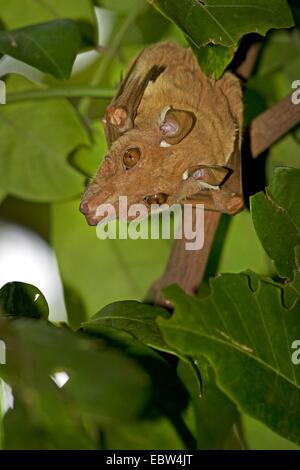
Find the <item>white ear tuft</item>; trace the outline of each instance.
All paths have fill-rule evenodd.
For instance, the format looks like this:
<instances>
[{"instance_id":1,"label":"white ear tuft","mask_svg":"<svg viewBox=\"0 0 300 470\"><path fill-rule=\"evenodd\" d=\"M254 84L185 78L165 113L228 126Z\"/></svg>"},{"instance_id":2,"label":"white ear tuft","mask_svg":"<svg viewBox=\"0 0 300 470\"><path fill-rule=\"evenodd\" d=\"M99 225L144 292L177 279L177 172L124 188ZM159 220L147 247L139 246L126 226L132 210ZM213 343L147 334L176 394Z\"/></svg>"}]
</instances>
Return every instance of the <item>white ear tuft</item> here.
<instances>
[{"instance_id":1,"label":"white ear tuft","mask_svg":"<svg viewBox=\"0 0 300 470\"><path fill-rule=\"evenodd\" d=\"M216 185L212 185L203 181L200 181L198 182L200 189L215 190L220 190L220 187Z\"/></svg>"},{"instance_id":2,"label":"white ear tuft","mask_svg":"<svg viewBox=\"0 0 300 470\"><path fill-rule=\"evenodd\" d=\"M182 180L184 181L188 179L189 177L189 171L188 169L186 170L185 171L182 175Z\"/></svg>"},{"instance_id":3,"label":"white ear tuft","mask_svg":"<svg viewBox=\"0 0 300 470\"><path fill-rule=\"evenodd\" d=\"M172 145L168 143L164 140L160 142L160 147L167 148L171 146Z\"/></svg>"},{"instance_id":4,"label":"white ear tuft","mask_svg":"<svg viewBox=\"0 0 300 470\"><path fill-rule=\"evenodd\" d=\"M167 106L160 112L159 117L158 124L161 125L164 121L167 113L171 108L171 106Z\"/></svg>"}]
</instances>

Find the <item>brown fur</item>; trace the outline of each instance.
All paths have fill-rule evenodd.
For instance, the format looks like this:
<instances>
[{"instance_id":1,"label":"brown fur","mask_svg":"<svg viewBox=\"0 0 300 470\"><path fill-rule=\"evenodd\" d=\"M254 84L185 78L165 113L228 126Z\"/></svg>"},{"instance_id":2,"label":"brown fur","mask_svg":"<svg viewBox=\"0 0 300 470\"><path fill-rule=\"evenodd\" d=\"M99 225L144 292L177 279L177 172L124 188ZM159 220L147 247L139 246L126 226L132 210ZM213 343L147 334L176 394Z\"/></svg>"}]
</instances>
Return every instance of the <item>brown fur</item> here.
<instances>
[{"instance_id":1,"label":"brown fur","mask_svg":"<svg viewBox=\"0 0 300 470\"><path fill-rule=\"evenodd\" d=\"M230 73L225 73L223 77L217 81L207 78L201 70L192 51L170 43L161 43L145 49L133 63L116 96L107 110L104 124L107 138L110 148L109 153L92 181L83 197L81 209L91 224L98 223L94 213L100 203L111 203L117 207L118 197L125 194L128 198L128 204L143 202L145 197L159 193L168 193L168 204L189 202L196 203L204 202L207 209L234 214L243 207L240 154L242 127L242 96L239 80ZM163 110L170 108L193 113L195 122L190 132L174 145L164 147L160 146L164 138L160 129ZM183 179L184 172L199 165L207 167L222 167L224 171L207 172L215 177L219 190L204 189L199 186L199 181L191 177ZM137 146L141 151L141 159L135 167L126 170L123 163L123 155L126 150ZM221 179L217 181L217 175L222 175ZM170 137L169 142L177 141Z\"/></svg>"}]
</instances>

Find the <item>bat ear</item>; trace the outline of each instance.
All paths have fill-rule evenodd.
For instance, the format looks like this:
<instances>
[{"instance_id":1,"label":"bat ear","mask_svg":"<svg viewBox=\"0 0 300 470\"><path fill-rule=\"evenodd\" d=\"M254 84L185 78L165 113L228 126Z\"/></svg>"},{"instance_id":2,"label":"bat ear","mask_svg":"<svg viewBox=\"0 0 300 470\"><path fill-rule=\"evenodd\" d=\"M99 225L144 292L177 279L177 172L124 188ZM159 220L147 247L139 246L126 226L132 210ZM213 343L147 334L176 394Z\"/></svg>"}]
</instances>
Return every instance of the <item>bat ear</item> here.
<instances>
[{"instance_id":1,"label":"bat ear","mask_svg":"<svg viewBox=\"0 0 300 470\"><path fill-rule=\"evenodd\" d=\"M188 171L188 175L199 181L202 181L210 185L215 186L219 186L223 183L224 179L228 176L229 170L226 168L218 166L212 166L210 167L202 165L198 165L198 166L190 168Z\"/></svg>"},{"instance_id":2,"label":"bat ear","mask_svg":"<svg viewBox=\"0 0 300 470\"><path fill-rule=\"evenodd\" d=\"M161 113L160 121L161 121L160 127L160 131L162 135L163 139L162 143L166 146L177 144L181 141L190 133L194 126L196 121L196 116L191 111L180 110L169 108Z\"/></svg>"},{"instance_id":3,"label":"bat ear","mask_svg":"<svg viewBox=\"0 0 300 470\"><path fill-rule=\"evenodd\" d=\"M237 124L241 136L241 132L243 124L243 109L242 90L240 80L236 76L229 72L226 72L220 80L218 80L218 84L229 102L230 110Z\"/></svg>"}]
</instances>

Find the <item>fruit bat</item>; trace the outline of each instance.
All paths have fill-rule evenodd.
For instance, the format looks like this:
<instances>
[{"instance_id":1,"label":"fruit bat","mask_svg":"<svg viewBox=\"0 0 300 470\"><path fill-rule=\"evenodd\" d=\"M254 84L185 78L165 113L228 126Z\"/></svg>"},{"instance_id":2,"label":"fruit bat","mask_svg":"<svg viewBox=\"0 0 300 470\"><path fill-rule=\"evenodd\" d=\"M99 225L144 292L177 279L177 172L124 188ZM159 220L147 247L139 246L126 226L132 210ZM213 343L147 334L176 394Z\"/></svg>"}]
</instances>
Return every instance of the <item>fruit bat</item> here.
<instances>
[{"instance_id":1,"label":"fruit bat","mask_svg":"<svg viewBox=\"0 0 300 470\"><path fill-rule=\"evenodd\" d=\"M97 214L97 207L101 204L113 204L118 217L118 196L127 196L129 204L143 203L150 208L152 204L204 204L205 209L231 214L239 212L244 206L242 190L241 163L240 149L241 149L243 109L241 87L238 78L228 71L217 81L209 78L203 73L191 49L184 48L172 43L159 43L143 50L133 62L126 76L120 85L116 95L107 109L103 121L109 151L99 169L87 188L82 198L80 209L90 225L95 225L102 219Z\"/></svg>"}]
</instances>

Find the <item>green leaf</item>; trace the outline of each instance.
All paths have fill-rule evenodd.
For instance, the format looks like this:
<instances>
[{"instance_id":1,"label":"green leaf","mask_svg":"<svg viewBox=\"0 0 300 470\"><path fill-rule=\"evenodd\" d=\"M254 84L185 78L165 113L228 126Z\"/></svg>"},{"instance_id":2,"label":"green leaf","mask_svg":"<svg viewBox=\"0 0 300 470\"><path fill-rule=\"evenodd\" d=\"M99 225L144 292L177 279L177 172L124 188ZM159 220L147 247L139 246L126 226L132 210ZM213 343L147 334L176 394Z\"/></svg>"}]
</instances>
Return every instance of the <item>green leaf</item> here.
<instances>
[{"instance_id":1,"label":"green leaf","mask_svg":"<svg viewBox=\"0 0 300 470\"><path fill-rule=\"evenodd\" d=\"M164 340L156 322L156 318L169 318L168 312L161 308L145 304L135 301L119 301L106 306L97 314L90 318L88 322L83 324L84 328L88 331L91 327L94 331L98 326L102 327L107 326L125 331L140 341L149 346L167 352L172 352Z\"/></svg>"},{"instance_id":2,"label":"green leaf","mask_svg":"<svg viewBox=\"0 0 300 470\"><path fill-rule=\"evenodd\" d=\"M228 47L236 46L238 42L243 35L254 31L261 34L265 34L270 28L281 28L293 26L293 18L286 0L255 0L250 3L246 0L241 0L238 2L231 0L184 0L175 3L169 0L154 0L154 4L168 16L189 36L193 43L200 47L211 43L222 45Z\"/></svg>"},{"instance_id":3,"label":"green leaf","mask_svg":"<svg viewBox=\"0 0 300 470\"><path fill-rule=\"evenodd\" d=\"M251 206L254 225L263 246L270 258L274 260L278 272L281 277L293 278L295 266L295 247L300 244L300 203L298 195L300 180L300 170L285 168L278 168L275 173L275 177L267 188L265 194L261 192L251 198Z\"/></svg>"},{"instance_id":4,"label":"green leaf","mask_svg":"<svg viewBox=\"0 0 300 470\"><path fill-rule=\"evenodd\" d=\"M293 365L291 358L291 344L298 337L300 325L300 305L299 301L289 312L284 308L281 301L282 293L280 288L255 275L237 274L228 274L219 276L211 281L211 294L202 299L195 299L183 293L178 287L174 286L166 289L165 293L175 306L175 313L170 320L158 320L166 341L180 352L194 357L200 354L205 356L212 365L216 374L216 383L223 391L245 413L263 422L272 429L287 438L300 443L300 414L299 393L300 369Z\"/></svg>"},{"instance_id":5,"label":"green leaf","mask_svg":"<svg viewBox=\"0 0 300 470\"><path fill-rule=\"evenodd\" d=\"M287 308L291 309L300 298L300 246L296 246L298 247L295 247L295 258L296 268L294 272L294 276L293 278L289 283L285 284L284 295L284 303Z\"/></svg>"},{"instance_id":6,"label":"green leaf","mask_svg":"<svg viewBox=\"0 0 300 470\"><path fill-rule=\"evenodd\" d=\"M169 362L160 354L133 337L127 332L113 328L109 326L101 326L100 324L86 323L82 325L82 331L93 337L99 337L102 341L106 340L111 346L123 351L123 353L135 359L143 370L148 373L151 378L152 389L153 393L149 402L151 409L150 415L156 416L162 412L172 419L179 416L186 406L188 397L187 391L178 378L175 370ZM170 395L173 391L173 397L170 401Z\"/></svg>"},{"instance_id":7,"label":"green leaf","mask_svg":"<svg viewBox=\"0 0 300 470\"><path fill-rule=\"evenodd\" d=\"M7 54L19 60L37 68L43 72L48 73L61 80L70 78L72 68L80 46L80 33L77 24L70 20L54 20L46 23L29 26L8 32L0 31L0 52Z\"/></svg>"},{"instance_id":8,"label":"green leaf","mask_svg":"<svg viewBox=\"0 0 300 470\"><path fill-rule=\"evenodd\" d=\"M284 0L255 0L250 2L247 0L241 0L237 2L233 0L183 0L176 3L170 0L154 0L153 3L158 9L181 28L201 56L202 52L200 48L207 46L219 48L215 52L209 53L206 61L201 64L206 73L212 72L211 55L215 56L221 52L223 56L223 66L218 62L217 69L214 73L218 77L228 63L229 58L228 53L232 57L242 36L248 33L253 32L264 34L271 28L281 28L293 26L293 17L286 1ZM226 55L219 47L222 46L230 49Z\"/></svg>"},{"instance_id":9,"label":"green leaf","mask_svg":"<svg viewBox=\"0 0 300 470\"><path fill-rule=\"evenodd\" d=\"M158 419L156 418L163 416L167 417L174 427L187 448L194 448L195 444L193 435L187 427L181 415L186 408L188 401L188 395L184 385L178 378L174 367L161 355L134 338L126 332L109 326L104 326L92 322L83 325L83 331L90 335L100 337L103 341L105 337L111 345L121 350L136 360L151 379L151 387L152 395L147 408L142 418ZM172 395L172 400L169 399Z\"/></svg>"},{"instance_id":10,"label":"green leaf","mask_svg":"<svg viewBox=\"0 0 300 470\"><path fill-rule=\"evenodd\" d=\"M3 419L3 450L94 450L98 448L98 443L93 434L81 421L78 416L66 407L63 410L58 401L56 402L57 408L54 417L52 417L56 429L53 429L48 420L36 419L36 414L31 412L30 408L26 406L14 393L14 408L6 413Z\"/></svg>"},{"instance_id":11,"label":"green leaf","mask_svg":"<svg viewBox=\"0 0 300 470\"><path fill-rule=\"evenodd\" d=\"M65 285L75 291L85 306L88 318L107 304L114 301L130 299L141 300L154 280L158 278L163 270L169 253L170 242L166 240L121 240L115 239L98 240L95 228L89 227L79 210L80 200L53 205L52 210L52 234L51 241L56 253L63 281Z\"/></svg>"},{"instance_id":12,"label":"green leaf","mask_svg":"<svg viewBox=\"0 0 300 470\"><path fill-rule=\"evenodd\" d=\"M225 68L228 66L232 59L236 50L236 47L226 47L221 45L209 44L206 47L194 48L194 52L196 53L200 67L204 70L206 74L212 78L217 79L221 76Z\"/></svg>"},{"instance_id":13,"label":"green leaf","mask_svg":"<svg viewBox=\"0 0 300 470\"><path fill-rule=\"evenodd\" d=\"M126 332L138 340L152 348L180 357L184 362L188 363L193 372L198 388L198 393L201 393L202 382L201 381L201 376L197 368L189 357L181 356L177 351L172 349L164 340L156 322L160 318L169 318L170 314L164 309L151 305L135 301L119 301L106 306L99 312L83 324L84 329L89 332L102 331L105 326L121 331Z\"/></svg>"},{"instance_id":14,"label":"green leaf","mask_svg":"<svg viewBox=\"0 0 300 470\"><path fill-rule=\"evenodd\" d=\"M226 444L229 437L235 424L239 419L236 407L220 389L216 386L214 377L211 368L203 358L199 357L196 361L201 371L203 379L203 394L199 395L199 387L191 370L186 363L180 361L178 368L178 372L179 376L188 389L191 395L194 415L196 424L197 444L197 448L201 450L220 450L227 448Z\"/></svg>"},{"instance_id":15,"label":"green leaf","mask_svg":"<svg viewBox=\"0 0 300 470\"><path fill-rule=\"evenodd\" d=\"M73 107L67 100L50 100L42 102L31 102L19 104L13 104L0 107L0 189L21 198L42 202L56 201L69 198L81 193L83 189L83 178L67 162L68 155L82 145L90 145L89 137Z\"/></svg>"},{"instance_id":16,"label":"green leaf","mask_svg":"<svg viewBox=\"0 0 300 470\"><path fill-rule=\"evenodd\" d=\"M43 0L41 3L34 0L0 0L0 21L2 21L6 29L17 29L26 26L58 19L70 19L76 21L80 29L83 42L87 44L96 44L98 32L97 31L97 23L92 1L90 0L59 0Z\"/></svg>"},{"instance_id":17,"label":"green leaf","mask_svg":"<svg viewBox=\"0 0 300 470\"><path fill-rule=\"evenodd\" d=\"M257 450L300 450L300 447L296 445L290 441L284 438L273 432L262 423L247 416L243 416L242 422L243 426L244 435L246 440L248 449Z\"/></svg>"},{"instance_id":18,"label":"green leaf","mask_svg":"<svg viewBox=\"0 0 300 470\"><path fill-rule=\"evenodd\" d=\"M186 450L186 446L182 442L171 423L166 418L149 419L145 419L142 421L132 423L134 424L120 425L117 427L112 427L110 430L105 432L105 440L108 449L113 450L164 450Z\"/></svg>"},{"instance_id":19,"label":"green leaf","mask_svg":"<svg viewBox=\"0 0 300 470\"><path fill-rule=\"evenodd\" d=\"M0 190L0 206L2 202L5 198L6 196L6 195L5 191Z\"/></svg>"},{"instance_id":20,"label":"green leaf","mask_svg":"<svg viewBox=\"0 0 300 470\"><path fill-rule=\"evenodd\" d=\"M107 341L88 337L80 333L73 333L65 327L55 327L41 320L21 319L11 322L0 316L1 339L6 343L6 364L1 367L0 372L1 376L12 388L25 405L30 407L33 421L39 422L54 431L60 419L60 409L66 407L69 412L84 416L89 420L104 424L108 420L119 421L131 419L140 413L148 401L150 393L150 384L148 375L140 367L137 362L127 354L109 346ZM58 387L53 381L51 377L59 372L66 372L69 378L63 387Z\"/></svg>"},{"instance_id":21,"label":"green leaf","mask_svg":"<svg viewBox=\"0 0 300 470\"><path fill-rule=\"evenodd\" d=\"M0 290L0 313L11 317L15 317L24 316L34 318L43 318L48 319L49 312L48 305L44 296L39 289L32 285L20 282L12 282L3 286Z\"/></svg>"},{"instance_id":22,"label":"green leaf","mask_svg":"<svg viewBox=\"0 0 300 470\"><path fill-rule=\"evenodd\" d=\"M94 122L91 127L92 135L92 144L90 148L82 147L77 150L74 154L72 154L69 160L72 165L77 169L84 174L89 177L93 177L101 162L104 157L107 150L107 145L103 128L102 123Z\"/></svg>"}]
</instances>

